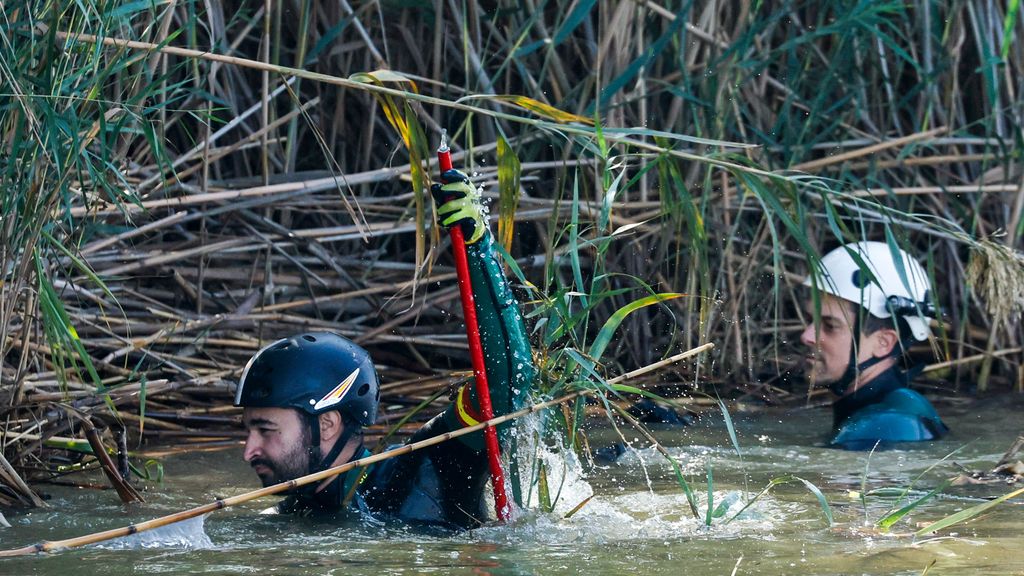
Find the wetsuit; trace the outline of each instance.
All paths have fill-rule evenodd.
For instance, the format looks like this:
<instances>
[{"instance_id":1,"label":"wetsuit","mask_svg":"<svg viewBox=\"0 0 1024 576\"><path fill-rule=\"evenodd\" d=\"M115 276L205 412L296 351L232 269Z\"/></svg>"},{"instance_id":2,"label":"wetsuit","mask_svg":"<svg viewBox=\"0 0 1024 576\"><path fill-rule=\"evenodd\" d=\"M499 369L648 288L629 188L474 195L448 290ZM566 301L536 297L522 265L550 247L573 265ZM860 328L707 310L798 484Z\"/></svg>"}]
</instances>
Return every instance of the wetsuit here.
<instances>
[{"instance_id":1,"label":"wetsuit","mask_svg":"<svg viewBox=\"0 0 1024 576\"><path fill-rule=\"evenodd\" d=\"M834 422L830 445L853 450L870 449L877 443L921 441L937 439L948 432L948 427L943 423L930 402L921 395L907 387L908 377L894 366L854 392L839 399L833 404Z\"/></svg>"},{"instance_id":2,"label":"wetsuit","mask_svg":"<svg viewBox=\"0 0 1024 576\"><path fill-rule=\"evenodd\" d=\"M291 495L278 506L280 512L318 515L327 514L335 515L356 511L384 520L397 519L407 523L454 529L476 527L490 515L484 496L489 474L482 431L381 462L371 467L360 481L360 470L353 470L339 477L319 493ZM522 316L494 252L490 234L486 232L482 239L466 248L494 416L524 408L536 374ZM455 401L443 412L424 425L408 442L412 443L481 422L474 385L471 381L458 391ZM514 451L509 431L511 422L497 426L503 457ZM354 481L360 483L347 509L342 505ZM352 459L368 456L369 451L361 447ZM510 481L513 496L518 500L518 485Z\"/></svg>"}]
</instances>

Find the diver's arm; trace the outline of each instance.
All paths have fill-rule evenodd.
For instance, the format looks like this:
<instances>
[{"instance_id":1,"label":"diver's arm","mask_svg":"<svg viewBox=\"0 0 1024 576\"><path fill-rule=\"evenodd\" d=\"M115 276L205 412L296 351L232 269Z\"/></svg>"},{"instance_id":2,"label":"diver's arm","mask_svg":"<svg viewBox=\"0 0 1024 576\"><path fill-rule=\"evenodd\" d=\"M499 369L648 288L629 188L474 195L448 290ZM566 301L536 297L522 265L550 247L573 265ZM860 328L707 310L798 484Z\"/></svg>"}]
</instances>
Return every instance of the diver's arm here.
<instances>
[{"instance_id":1,"label":"diver's arm","mask_svg":"<svg viewBox=\"0 0 1024 576\"><path fill-rule=\"evenodd\" d=\"M493 415L498 416L524 406L536 374L522 316L497 257L493 239L488 228L479 192L466 175L456 170L448 170L442 174L443 184L436 184L430 189L435 200L438 220L446 228L459 227L465 240L471 287L473 294ZM470 426L484 420L478 401L475 382L470 382L458 391L456 399L442 416L449 430ZM483 448L483 432L460 437L460 442L480 452ZM498 426L499 436L506 443L509 424Z\"/></svg>"},{"instance_id":2,"label":"diver's arm","mask_svg":"<svg viewBox=\"0 0 1024 576\"><path fill-rule=\"evenodd\" d=\"M467 254L493 412L496 417L524 407L537 373L533 361L527 333L521 312L497 258L490 233L486 232L479 241L467 247ZM445 418L451 429L469 426L482 420L474 381L470 381L460 389L453 404L445 411ZM483 448L483 433L464 436L460 440L478 450ZM510 422L498 427L500 440L505 443Z\"/></svg>"},{"instance_id":3,"label":"diver's arm","mask_svg":"<svg viewBox=\"0 0 1024 576\"><path fill-rule=\"evenodd\" d=\"M364 495L370 507L402 517L409 516L420 521L425 520L424 510L437 512L434 520L463 528L476 526L489 515L484 494L489 475L482 431L397 458L376 485ZM491 236L486 232L478 241L466 248L494 415L502 415L525 406L536 373L522 316L494 252ZM470 381L461 387L454 402L443 412L424 425L409 441L414 442L472 425L481 420L474 381ZM513 454L512 442L506 426L498 426L503 454ZM517 494L517 485L513 483L513 495Z\"/></svg>"}]
</instances>

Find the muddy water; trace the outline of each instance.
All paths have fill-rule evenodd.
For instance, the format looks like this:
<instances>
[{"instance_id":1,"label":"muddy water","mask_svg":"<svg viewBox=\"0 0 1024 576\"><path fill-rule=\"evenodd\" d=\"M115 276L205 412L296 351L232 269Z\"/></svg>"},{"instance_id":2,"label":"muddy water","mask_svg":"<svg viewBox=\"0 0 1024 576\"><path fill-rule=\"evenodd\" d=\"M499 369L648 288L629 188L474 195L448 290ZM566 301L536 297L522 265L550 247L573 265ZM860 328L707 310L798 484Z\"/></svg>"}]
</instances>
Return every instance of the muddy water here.
<instances>
[{"instance_id":1,"label":"muddy water","mask_svg":"<svg viewBox=\"0 0 1024 576\"><path fill-rule=\"evenodd\" d=\"M926 491L957 471L952 461L971 468L989 469L1024 427L1021 400L939 407L955 434L942 441L875 453L844 452L818 447L831 417L825 409L778 412L733 413L742 453L736 454L720 417L709 417L685 430L656 430L658 437L684 465L699 502L701 520L694 519L668 464L652 449L631 452L615 464L587 471L582 478L572 469L563 476L557 463L551 467L552 491L558 493L555 514L524 513L510 526L491 526L454 536L437 536L370 524L336 526L300 519L257 515L269 500L219 512L202 519L98 546L46 556L0 561L0 574L292 574L630 574L657 573L740 574L921 574L933 563L930 574L1024 574L1024 505L1004 504L977 520L926 539L907 537L918 526L1011 490L1003 485L948 489L948 494L915 510L888 535L872 530L872 524L894 505L891 500L870 497L865 505L850 492L916 483L914 488ZM50 488L52 510L8 516L13 528L0 530L0 547L9 548L44 540L66 538L151 518L258 487L252 472L240 462L240 449L165 459L165 486L148 490L146 503L126 512L109 491ZM814 495L798 482L777 486L731 523L724 522L774 477L795 474L819 487L830 502L835 522L828 524ZM710 466L714 507L721 505L724 515L704 525ZM611 429L591 430L590 440L597 445L614 437ZM595 496L569 520L563 514L591 494ZM954 457L928 470L955 449Z\"/></svg>"}]
</instances>

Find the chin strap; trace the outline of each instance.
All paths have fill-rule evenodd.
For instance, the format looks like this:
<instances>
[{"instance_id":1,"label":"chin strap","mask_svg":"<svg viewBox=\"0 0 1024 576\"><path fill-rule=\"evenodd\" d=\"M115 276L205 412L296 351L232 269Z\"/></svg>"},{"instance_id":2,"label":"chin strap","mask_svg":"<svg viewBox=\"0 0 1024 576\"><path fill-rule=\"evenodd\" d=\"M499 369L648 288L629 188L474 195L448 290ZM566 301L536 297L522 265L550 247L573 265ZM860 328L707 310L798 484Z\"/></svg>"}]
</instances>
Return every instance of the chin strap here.
<instances>
[{"instance_id":1,"label":"chin strap","mask_svg":"<svg viewBox=\"0 0 1024 576\"><path fill-rule=\"evenodd\" d=\"M912 335L908 335L904 338L899 340L898 346L894 346L888 355L880 357L873 357L858 364L856 360L856 346L859 342L861 334L860 319L856 317L854 321L853 339L851 343L850 357L846 369L840 378L827 387L838 396L844 396L850 386L856 379L859 374L882 361L892 357L897 357L913 343L914 339Z\"/></svg>"},{"instance_id":2,"label":"chin strap","mask_svg":"<svg viewBox=\"0 0 1024 576\"><path fill-rule=\"evenodd\" d=\"M360 425L346 417L342 417L343 426L341 434L326 455L321 456L320 444L321 440L319 422L319 416L306 413L306 417L310 432L310 444L308 448L308 473L313 474L330 468L352 437L360 430ZM300 493L310 495L315 493L318 483L312 483L299 489Z\"/></svg>"},{"instance_id":3,"label":"chin strap","mask_svg":"<svg viewBox=\"0 0 1024 576\"><path fill-rule=\"evenodd\" d=\"M858 364L852 349L851 356L846 369L840 378L827 387L834 393L839 396L843 396L859 374L867 369L888 358L896 355L895 351L886 356L880 357L873 357Z\"/></svg>"}]
</instances>

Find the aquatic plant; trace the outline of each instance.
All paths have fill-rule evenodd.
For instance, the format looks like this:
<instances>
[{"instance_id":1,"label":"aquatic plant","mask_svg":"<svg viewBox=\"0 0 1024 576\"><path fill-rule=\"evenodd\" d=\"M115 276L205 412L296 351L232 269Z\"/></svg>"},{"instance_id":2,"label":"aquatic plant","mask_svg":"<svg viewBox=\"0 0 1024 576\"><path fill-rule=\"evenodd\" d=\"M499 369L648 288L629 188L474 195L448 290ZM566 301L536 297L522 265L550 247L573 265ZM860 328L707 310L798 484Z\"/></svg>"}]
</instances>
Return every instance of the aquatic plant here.
<instances>
[{"instance_id":1,"label":"aquatic plant","mask_svg":"<svg viewBox=\"0 0 1024 576\"><path fill-rule=\"evenodd\" d=\"M5 2L0 33L0 78L5 89L0 99L0 132L3 136L0 158L0 228L3 237L0 252L0 354L0 396L4 405L17 408L26 402L26 374L49 373L65 393L73 383L89 383L112 409L100 372L104 368L82 342L69 309L94 288L110 299L110 309L117 310L117 301L79 252L79 244L99 232L95 225L84 225L72 216L72 206L105 201L120 209L140 200L124 169L147 148L158 163L166 160L155 123L162 110L184 94L167 73L136 56L65 45L55 33L58 23L80 32L133 36L132 16L142 9L94 11L80 5L64 7L51 2Z\"/></svg>"},{"instance_id":2,"label":"aquatic plant","mask_svg":"<svg viewBox=\"0 0 1024 576\"><path fill-rule=\"evenodd\" d=\"M994 507L1020 495L1024 494L1024 487L1013 491L991 500L960 511L928 524L913 534L916 536L921 536L934 533L965 521L972 519Z\"/></svg>"},{"instance_id":3,"label":"aquatic plant","mask_svg":"<svg viewBox=\"0 0 1024 576\"><path fill-rule=\"evenodd\" d=\"M729 523L735 520L760 499L768 494L771 490L777 486L790 483L799 482L810 492L815 496L825 518L830 527L833 523L833 517L831 509L826 497L816 485L805 479L794 475L786 475L770 479L763 489L752 497L748 499L740 509L726 519L725 523Z\"/></svg>"}]
</instances>

